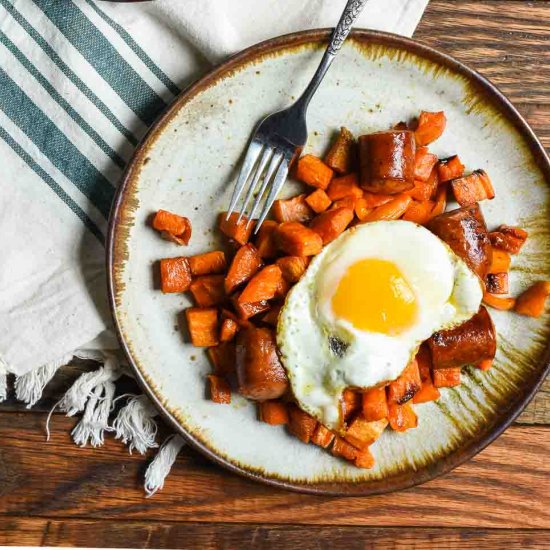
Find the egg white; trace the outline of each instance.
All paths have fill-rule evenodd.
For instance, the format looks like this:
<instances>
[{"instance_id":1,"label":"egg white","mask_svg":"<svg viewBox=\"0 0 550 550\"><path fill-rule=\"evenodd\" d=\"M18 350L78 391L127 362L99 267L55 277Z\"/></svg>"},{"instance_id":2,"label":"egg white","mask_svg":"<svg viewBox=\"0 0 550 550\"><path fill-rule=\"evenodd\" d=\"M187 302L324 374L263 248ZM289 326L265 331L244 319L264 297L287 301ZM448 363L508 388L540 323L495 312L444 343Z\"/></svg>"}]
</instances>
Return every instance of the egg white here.
<instances>
[{"instance_id":1,"label":"egg white","mask_svg":"<svg viewBox=\"0 0 550 550\"><path fill-rule=\"evenodd\" d=\"M343 390L348 387L369 388L397 378L418 350L419 345L436 331L453 327L469 319L478 311L482 297L481 281L446 244L424 227L411 222L399 220L367 223L348 230L327 246L310 264L305 274L289 293L279 316L277 331L277 342L283 363L287 371L294 395L302 408L332 429L338 429L341 423L339 404ZM415 292L418 314L413 326L393 336L385 334L359 330L346 320L336 316L332 310L332 297L348 268L356 262L369 257L394 262Z\"/></svg>"}]
</instances>

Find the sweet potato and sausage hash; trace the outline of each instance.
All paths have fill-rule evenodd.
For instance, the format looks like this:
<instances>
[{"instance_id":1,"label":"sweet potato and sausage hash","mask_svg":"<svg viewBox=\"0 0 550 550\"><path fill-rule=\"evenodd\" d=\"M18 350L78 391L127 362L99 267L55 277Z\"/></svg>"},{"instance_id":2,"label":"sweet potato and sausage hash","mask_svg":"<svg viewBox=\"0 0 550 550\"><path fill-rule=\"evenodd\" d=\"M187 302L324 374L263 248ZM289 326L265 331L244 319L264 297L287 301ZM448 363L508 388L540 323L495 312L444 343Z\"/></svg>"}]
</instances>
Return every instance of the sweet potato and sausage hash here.
<instances>
[{"instance_id":1,"label":"sweet potato and sausage hash","mask_svg":"<svg viewBox=\"0 0 550 550\"><path fill-rule=\"evenodd\" d=\"M487 307L534 317L542 315L550 287L550 282L540 280L516 298L509 295L508 274L512 256L519 253L528 236L522 228L504 225L488 230L479 204L496 196L490 178L484 170L466 171L458 155L440 159L427 148L445 130L446 118L443 112L424 112L411 124L400 123L392 129L354 138L350 131L343 127L323 159L308 154L296 160L292 175L304 185L303 194L275 201L271 217L253 238L254 222L219 213L219 229L226 238L226 249L160 260L161 290L165 293L189 292L195 304L184 312L192 345L205 348L214 369L207 378L213 402L230 404L232 387L247 399L258 401L258 419L272 425L286 425L289 432L304 442L320 446L362 468L371 468L375 462L368 448L388 426L399 433L418 426L414 405L440 399L441 389L460 385L462 366L473 366L482 370L490 369L497 349L496 332ZM316 262L311 260L342 234L358 233L364 224L400 219L427 228L459 262L466 264L481 290L474 314L454 327L437 331L414 348L412 359L400 368L400 374L370 387L347 387L339 395L339 419L328 426L319 421L319 416L306 411L289 383L289 373L277 341L276 328L288 293ZM191 224L187 218L160 209L154 217L153 228L178 245L186 245L191 237ZM336 338L330 342L337 357L345 345ZM459 207L446 212L447 200L453 196Z\"/></svg>"}]
</instances>

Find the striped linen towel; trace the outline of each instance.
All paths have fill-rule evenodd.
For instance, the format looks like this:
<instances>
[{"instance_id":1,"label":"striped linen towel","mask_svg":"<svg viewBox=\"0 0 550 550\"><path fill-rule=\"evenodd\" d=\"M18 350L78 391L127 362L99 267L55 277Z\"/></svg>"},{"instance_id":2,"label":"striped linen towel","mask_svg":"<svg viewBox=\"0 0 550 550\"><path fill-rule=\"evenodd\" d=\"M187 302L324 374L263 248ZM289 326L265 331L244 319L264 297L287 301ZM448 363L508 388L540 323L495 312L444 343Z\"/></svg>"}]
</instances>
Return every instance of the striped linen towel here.
<instances>
[{"instance_id":1,"label":"striped linen towel","mask_svg":"<svg viewBox=\"0 0 550 550\"><path fill-rule=\"evenodd\" d=\"M56 371L74 355L106 361L98 371L84 374L59 404L66 414L85 413L73 436L79 444L101 444L104 429L111 429L141 452L154 444L154 428L149 424L155 410L140 397L131 401L111 427L108 420L116 378L121 374L106 296L104 252L107 219L116 186L135 146L151 124L182 89L214 63L247 46L270 37L302 29L333 26L344 6L345 0L162 0L134 3L117 3L88 0L0 0L0 157L2 165L0 193L0 402L7 394L6 373L15 373L17 396L32 406ZM391 31L411 36L429 0L369 0L356 26ZM165 453L169 463L181 441L177 441Z\"/></svg>"}]
</instances>

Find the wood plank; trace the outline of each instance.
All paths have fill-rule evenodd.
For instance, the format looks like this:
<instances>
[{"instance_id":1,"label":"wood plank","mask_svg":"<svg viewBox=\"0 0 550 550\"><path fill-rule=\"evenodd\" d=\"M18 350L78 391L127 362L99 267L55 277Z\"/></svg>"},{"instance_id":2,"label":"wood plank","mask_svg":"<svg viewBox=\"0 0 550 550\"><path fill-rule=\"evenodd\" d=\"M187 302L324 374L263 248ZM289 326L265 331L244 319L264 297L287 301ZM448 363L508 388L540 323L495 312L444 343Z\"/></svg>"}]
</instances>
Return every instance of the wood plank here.
<instances>
[{"instance_id":1,"label":"wood plank","mask_svg":"<svg viewBox=\"0 0 550 550\"><path fill-rule=\"evenodd\" d=\"M124 453L121 444L109 438L104 448L80 449L74 446L68 435L75 421L60 416L55 418L51 442L44 443L42 429L44 418L41 414L1 413L0 421L0 514L24 516L136 519L144 520L248 523L273 523L378 526L468 527L479 528L550 528L549 491L550 464L545 458L550 450L549 429L540 427L513 427L474 459L442 478L403 492L366 498L352 497L317 497L280 490L240 478L216 466L189 448L182 452L162 492L149 499L144 499L141 484L146 462L140 456Z\"/></svg>"},{"instance_id":2,"label":"wood plank","mask_svg":"<svg viewBox=\"0 0 550 550\"><path fill-rule=\"evenodd\" d=\"M471 0L467 1L431 0L414 36L425 43L450 54L478 71L498 86L513 102L550 105L550 98L547 83L550 72L550 2L527 2L520 0Z\"/></svg>"},{"instance_id":3,"label":"wood plank","mask_svg":"<svg viewBox=\"0 0 550 550\"><path fill-rule=\"evenodd\" d=\"M254 548L258 550L276 548L280 550L299 548L303 550L328 548L393 550L397 548L439 548L465 550L513 548L544 549L550 547L550 532L543 530L508 530L470 529L379 528L340 526L317 527L313 526L210 523L185 523L66 519L54 520L43 518L8 518L0 523L0 545L113 547L118 548L171 548L184 547L188 550L212 550L224 548Z\"/></svg>"}]
</instances>

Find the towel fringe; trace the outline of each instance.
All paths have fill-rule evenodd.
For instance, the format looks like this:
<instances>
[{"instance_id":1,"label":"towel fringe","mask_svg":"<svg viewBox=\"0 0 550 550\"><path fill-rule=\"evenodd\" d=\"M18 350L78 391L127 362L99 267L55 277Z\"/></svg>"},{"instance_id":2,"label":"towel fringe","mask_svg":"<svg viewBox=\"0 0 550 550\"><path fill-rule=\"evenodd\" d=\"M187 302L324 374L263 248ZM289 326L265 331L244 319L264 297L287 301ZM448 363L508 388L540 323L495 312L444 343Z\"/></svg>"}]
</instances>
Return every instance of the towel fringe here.
<instances>
[{"instance_id":1,"label":"towel fringe","mask_svg":"<svg viewBox=\"0 0 550 550\"><path fill-rule=\"evenodd\" d=\"M64 355L58 359L31 371L21 376L16 376L15 385L16 398L26 404L26 408L31 408L42 396L44 388L53 377L59 368L69 363L73 356L73 353Z\"/></svg>"},{"instance_id":2,"label":"towel fringe","mask_svg":"<svg viewBox=\"0 0 550 550\"><path fill-rule=\"evenodd\" d=\"M157 423L153 419L158 413L149 399L144 395L139 395L131 398L125 406L120 409L112 425L111 431L115 431L115 439L121 439L123 443L127 445L130 455L135 448L142 455L150 448L156 448L158 445L155 440L158 428Z\"/></svg>"},{"instance_id":3,"label":"towel fringe","mask_svg":"<svg viewBox=\"0 0 550 550\"><path fill-rule=\"evenodd\" d=\"M178 455L185 443L184 439L177 434L173 434L164 441L157 454L146 470L144 487L147 498L151 497L159 490L163 488L165 479L169 473Z\"/></svg>"},{"instance_id":4,"label":"towel fringe","mask_svg":"<svg viewBox=\"0 0 550 550\"><path fill-rule=\"evenodd\" d=\"M4 401L7 397L7 372L3 370L2 366L0 364L0 403Z\"/></svg>"}]
</instances>

